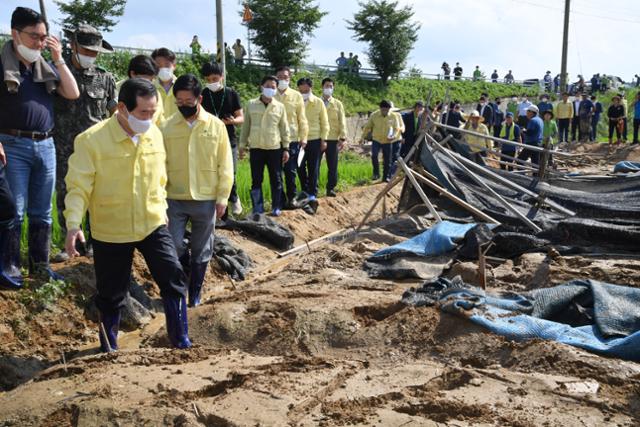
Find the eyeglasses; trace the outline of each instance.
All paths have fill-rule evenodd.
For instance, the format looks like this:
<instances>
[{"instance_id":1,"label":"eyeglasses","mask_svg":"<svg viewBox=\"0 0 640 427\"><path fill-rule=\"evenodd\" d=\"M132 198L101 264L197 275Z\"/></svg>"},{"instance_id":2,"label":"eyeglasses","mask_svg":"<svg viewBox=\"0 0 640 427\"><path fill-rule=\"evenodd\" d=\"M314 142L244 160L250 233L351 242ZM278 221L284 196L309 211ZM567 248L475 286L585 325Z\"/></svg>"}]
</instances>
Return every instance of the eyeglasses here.
<instances>
[{"instance_id":1,"label":"eyeglasses","mask_svg":"<svg viewBox=\"0 0 640 427\"><path fill-rule=\"evenodd\" d=\"M26 34L30 37L32 41L36 41L45 42L45 41L48 36L47 34L42 35L42 34L37 33L33 32L27 32L22 30L18 30L18 32Z\"/></svg>"}]
</instances>

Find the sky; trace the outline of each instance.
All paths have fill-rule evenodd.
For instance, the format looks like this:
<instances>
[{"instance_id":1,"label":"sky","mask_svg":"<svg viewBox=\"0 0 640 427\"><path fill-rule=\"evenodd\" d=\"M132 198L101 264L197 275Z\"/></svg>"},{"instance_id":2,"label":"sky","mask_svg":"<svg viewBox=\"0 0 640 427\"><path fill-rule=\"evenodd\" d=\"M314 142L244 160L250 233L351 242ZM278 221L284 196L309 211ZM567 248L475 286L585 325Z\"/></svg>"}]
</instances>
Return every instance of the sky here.
<instances>
[{"instance_id":1,"label":"sky","mask_svg":"<svg viewBox=\"0 0 640 427\"><path fill-rule=\"evenodd\" d=\"M470 75L477 64L489 76L495 68L502 78L510 68L516 79L541 78L548 69L555 75L560 71L564 2L560 0L398 0L400 5L412 5L415 13L414 20L421 24L416 44L408 59L408 66L419 68L423 73L438 74L444 60L452 66L459 61L466 75ZM572 81L578 73L590 78L595 72L616 75L627 81L640 72L640 62L632 58L640 25L640 3L636 0L615 0L615 7L603 7L603 0L571 0L568 70ZM197 34L204 49L214 50L216 33L215 0L129 0L124 15L111 33L105 34L105 39L113 45L152 48L165 46L175 50L187 51L193 35ZM357 0L317 0L320 9L328 12L309 41L308 55L305 62L319 64L334 64L340 51L357 53L367 68L366 44L354 41L345 21L352 18L359 8ZM247 32L240 19L241 0L222 0L225 40L231 44L238 37L247 47ZM11 13L16 6L26 6L38 9L38 0L0 0L0 32L9 33ZM45 0L50 21L60 20L61 16L52 0ZM53 23L54 32L60 27Z\"/></svg>"}]
</instances>

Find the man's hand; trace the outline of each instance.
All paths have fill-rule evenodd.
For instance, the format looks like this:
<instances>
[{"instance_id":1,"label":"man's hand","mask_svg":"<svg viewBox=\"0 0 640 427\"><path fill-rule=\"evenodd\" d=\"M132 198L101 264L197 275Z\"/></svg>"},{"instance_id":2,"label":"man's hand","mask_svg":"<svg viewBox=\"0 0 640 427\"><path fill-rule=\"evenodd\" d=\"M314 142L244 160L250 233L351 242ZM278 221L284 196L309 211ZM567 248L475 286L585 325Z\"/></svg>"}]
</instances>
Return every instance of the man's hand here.
<instances>
[{"instance_id":1,"label":"man's hand","mask_svg":"<svg viewBox=\"0 0 640 427\"><path fill-rule=\"evenodd\" d=\"M327 148L327 142L323 140L322 139L320 146L320 150L321 152L325 152Z\"/></svg>"},{"instance_id":2,"label":"man's hand","mask_svg":"<svg viewBox=\"0 0 640 427\"><path fill-rule=\"evenodd\" d=\"M244 159L245 157L246 152L244 148L240 148L238 152L239 159Z\"/></svg>"},{"instance_id":3,"label":"man's hand","mask_svg":"<svg viewBox=\"0 0 640 427\"><path fill-rule=\"evenodd\" d=\"M299 143L300 148L302 149L306 148L307 142L306 140L301 140Z\"/></svg>"},{"instance_id":4,"label":"man's hand","mask_svg":"<svg viewBox=\"0 0 640 427\"><path fill-rule=\"evenodd\" d=\"M225 125L235 125L235 118L233 117L225 117L227 118L223 118L222 120Z\"/></svg>"},{"instance_id":5,"label":"man's hand","mask_svg":"<svg viewBox=\"0 0 640 427\"><path fill-rule=\"evenodd\" d=\"M7 163L6 155L3 147L1 142L0 144L0 162L2 165L6 165Z\"/></svg>"},{"instance_id":6,"label":"man's hand","mask_svg":"<svg viewBox=\"0 0 640 427\"><path fill-rule=\"evenodd\" d=\"M338 150L338 151L342 151L345 146L346 140L347 139L341 138L339 141L337 146Z\"/></svg>"},{"instance_id":7,"label":"man's hand","mask_svg":"<svg viewBox=\"0 0 640 427\"><path fill-rule=\"evenodd\" d=\"M85 238L81 229L74 229L68 230L65 243L65 250L69 257L71 258L79 256L80 254L76 249L76 242L78 239L81 243L85 243Z\"/></svg>"},{"instance_id":8,"label":"man's hand","mask_svg":"<svg viewBox=\"0 0 640 427\"><path fill-rule=\"evenodd\" d=\"M283 151L282 158L282 163L285 164L289 160L290 156L288 151Z\"/></svg>"},{"instance_id":9,"label":"man's hand","mask_svg":"<svg viewBox=\"0 0 640 427\"><path fill-rule=\"evenodd\" d=\"M218 203L216 203L216 218L222 218L226 212L227 206L226 204Z\"/></svg>"},{"instance_id":10,"label":"man's hand","mask_svg":"<svg viewBox=\"0 0 640 427\"><path fill-rule=\"evenodd\" d=\"M45 46L50 50L52 59L55 63L62 59L62 46L58 39L54 36L49 35L45 40Z\"/></svg>"}]
</instances>

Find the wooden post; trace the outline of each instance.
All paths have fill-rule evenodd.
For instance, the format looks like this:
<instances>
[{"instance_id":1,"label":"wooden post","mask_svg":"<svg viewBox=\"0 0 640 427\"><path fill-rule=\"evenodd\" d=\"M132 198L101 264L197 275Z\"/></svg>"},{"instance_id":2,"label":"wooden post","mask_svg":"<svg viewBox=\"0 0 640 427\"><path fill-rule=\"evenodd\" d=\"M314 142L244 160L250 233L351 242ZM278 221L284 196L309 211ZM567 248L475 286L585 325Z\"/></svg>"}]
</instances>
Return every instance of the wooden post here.
<instances>
[{"instance_id":1,"label":"wooden post","mask_svg":"<svg viewBox=\"0 0 640 427\"><path fill-rule=\"evenodd\" d=\"M402 175L396 175L376 197L372 205L363 218L361 222L356 229L356 233L360 231L360 230L364 225L375 208L381 199L383 197L395 186L402 181Z\"/></svg>"},{"instance_id":2,"label":"wooden post","mask_svg":"<svg viewBox=\"0 0 640 427\"><path fill-rule=\"evenodd\" d=\"M414 187L434 218L435 218L436 222L441 222L442 220L440 216L437 212L424 192L414 176L411 171L406 164L402 159L398 159L398 162L404 171L406 176Z\"/></svg>"},{"instance_id":3,"label":"wooden post","mask_svg":"<svg viewBox=\"0 0 640 427\"><path fill-rule=\"evenodd\" d=\"M500 222L471 205L466 202L448 191L444 188L434 183L428 179L421 175L421 171L412 171L411 171L417 179L450 200L469 211L473 215L474 215L487 222L495 224L500 225Z\"/></svg>"}]
</instances>

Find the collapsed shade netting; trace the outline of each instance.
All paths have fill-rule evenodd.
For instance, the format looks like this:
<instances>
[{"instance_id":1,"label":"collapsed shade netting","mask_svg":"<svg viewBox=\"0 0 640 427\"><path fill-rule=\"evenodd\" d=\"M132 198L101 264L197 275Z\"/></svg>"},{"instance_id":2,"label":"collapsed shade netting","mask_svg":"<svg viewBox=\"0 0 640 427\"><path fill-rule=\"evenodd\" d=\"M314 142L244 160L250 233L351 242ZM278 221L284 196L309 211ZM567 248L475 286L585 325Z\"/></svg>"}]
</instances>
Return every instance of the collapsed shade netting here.
<instances>
[{"instance_id":1,"label":"collapsed shade netting","mask_svg":"<svg viewBox=\"0 0 640 427\"><path fill-rule=\"evenodd\" d=\"M238 230L252 237L261 242L267 243L279 250L286 250L292 248L294 241L294 235L289 229L263 214L252 214L245 219L239 220L228 219L219 223L218 228L232 230Z\"/></svg>"},{"instance_id":2,"label":"collapsed shade netting","mask_svg":"<svg viewBox=\"0 0 640 427\"><path fill-rule=\"evenodd\" d=\"M571 244L587 246L596 245L623 247L636 250L640 248L640 176L588 177L574 177L552 178L542 183L536 178L512 172L488 168L495 173L523 187L540 194L575 212L576 216L572 217L536 207L537 198L512 189L483 177L483 181L519 211L543 229L537 236L558 244ZM530 229L517 217L503 206L497 199L476 183L457 165L447 157L438 152L431 153L425 143L421 150L419 163L438 179L439 184L502 223L502 230L531 233ZM468 213L431 190L423 188L429 196L438 199L438 207L460 217L468 217ZM407 209L420 202L415 191L405 183L400 207Z\"/></svg>"},{"instance_id":3,"label":"collapsed shade netting","mask_svg":"<svg viewBox=\"0 0 640 427\"><path fill-rule=\"evenodd\" d=\"M422 305L437 304L442 310L465 318L497 334L516 340L537 338L556 341L594 352L640 362L640 289L615 285L589 280L574 280L558 286L522 294L491 294L457 281L450 281L441 277L434 282L426 283L419 289L406 291L402 301L407 304Z\"/></svg>"}]
</instances>

